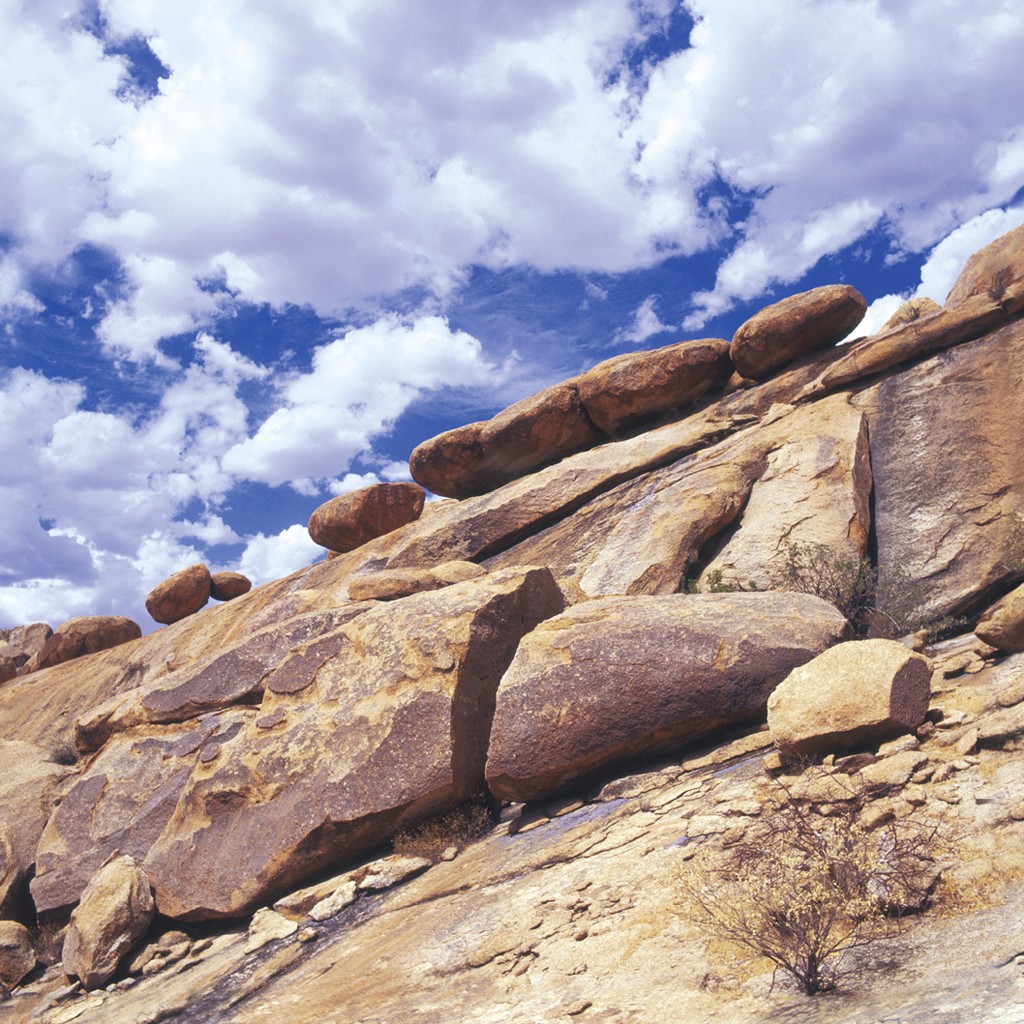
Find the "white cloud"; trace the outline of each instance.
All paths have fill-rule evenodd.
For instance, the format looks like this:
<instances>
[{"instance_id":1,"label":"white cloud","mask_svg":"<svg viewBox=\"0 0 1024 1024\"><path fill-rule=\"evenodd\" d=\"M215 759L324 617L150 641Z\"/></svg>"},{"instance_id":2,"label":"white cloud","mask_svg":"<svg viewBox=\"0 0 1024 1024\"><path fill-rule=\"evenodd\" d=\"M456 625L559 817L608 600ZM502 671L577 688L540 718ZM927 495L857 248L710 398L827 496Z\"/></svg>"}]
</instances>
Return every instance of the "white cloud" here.
<instances>
[{"instance_id":1,"label":"white cloud","mask_svg":"<svg viewBox=\"0 0 1024 1024\"><path fill-rule=\"evenodd\" d=\"M239 569L258 585L280 578L311 564L324 554L324 550L310 539L306 524L296 524L271 537L260 533L251 538L239 560Z\"/></svg>"},{"instance_id":2,"label":"white cloud","mask_svg":"<svg viewBox=\"0 0 1024 1024\"><path fill-rule=\"evenodd\" d=\"M658 334L673 330L673 326L662 322L655 308L657 297L652 295L647 297L634 312L632 320L629 326L618 332L616 340L636 345L642 344L650 338Z\"/></svg>"}]
</instances>

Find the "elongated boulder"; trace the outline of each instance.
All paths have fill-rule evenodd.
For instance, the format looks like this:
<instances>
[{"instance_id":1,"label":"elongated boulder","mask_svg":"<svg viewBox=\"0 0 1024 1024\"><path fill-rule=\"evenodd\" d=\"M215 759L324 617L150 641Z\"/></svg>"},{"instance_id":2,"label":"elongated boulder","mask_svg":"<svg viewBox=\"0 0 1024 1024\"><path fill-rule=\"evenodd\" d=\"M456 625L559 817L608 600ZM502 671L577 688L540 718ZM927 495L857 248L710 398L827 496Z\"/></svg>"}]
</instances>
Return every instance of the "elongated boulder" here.
<instances>
[{"instance_id":1,"label":"elongated boulder","mask_svg":"<svg viewBox=\"0 0 1024 1024\"><path fill-rule=\"evenodd\" d=\"M59 783L68 775L70 769L52 762L45 752L31 744L10 740L0 740L0 919L34 920L34 909L29 898L29 885L39 840L52 810Z\"/></svg>"},{"instance_id":2,"label":"elongated boulder","mask_svg":"<svg viewBox=\"0 0 1024 1024\"><path fill-rule=\"evenodd\" d=\"M111 648L141 637L141 628L132 620L122 616L83 616L73 618L61 624L44 643L39 651L27 664L27 670L33 671L58 665L82 656Z\"/></svg>"},{"instance_id":3,"label":"elongated boulder","mask_svg":"<svg viewBox=\"0 0 1024 1024\"><path fill-rule=\"evenodd\" d=\"M649 351L626 353L598 364L578 378L579 393L587 414L597 427L610 436L638 421L684 407L723 385L732 372L728 342L720 338L685 342Z\"/></svg>"},{"instance_id":4,"label":"elongated boulder","mask_svg":"<svg viewBox=\"0 0 1024 1024\"><path fill-rule=\"evenodd\" d=\"M984 612L975 628L976 635L990 645L1005 652L1016 653L1024 651L1024 585L1012 591Z\"/></svg>"},{"instance_id":5,"label":"elongated boulder","mask_svg":"<svg viewBox=\"0 0 1024 1024\"><path fill-rule=\"evenodd\" d=\"M459 498L485 493L533 470L600 442L604 437L591 422L581 402L577 379L573 378L552 386L505 409L490 420L467 425L437 436L419 445L410 455L410 468L413 479L435 494Z\"/></svg>"},{"instance_id":6,"label":"elongated boulder","mask_svg":"<svg viewBox=\"0 0 1024 1024\"><path fill-rule=\"evenodd\" d=\"M154 901L149 881L130 856L115 856L106 862L91 880L82 895L81 902L72 914L63 948L62 960L65 972L70 976L79 978L84 988L91 989L101 986L112 976L121 961L148 929L154 915Z\"/></svg>"},{"instance_id":7,"label":"elongated boulder","mask_svg":"<svg viewBox=\"0 0 1024 1024\"><path fill-rule=\"evenodd\" d=\"M211 574L210 596L217 601L228 601L248 593L252 586L252 581L244 574L236 572L223 571Z\"/></svg>"},{"instance_id":8,"label":"elongated boulder","mask_svg":"<svg viewBox=\"0 0 1024 1024\"><path fill-rule=\"evenodd\" d=\"M734 366L743 377L759 381L765 380L782 366L807 353L834 345L849 333L864 317L868 305L861 294L848 285L832 285L816 288L784 299L765 308L745 322L736 332L732 340L731 355Z\"/></svg>"},{"instance_id":9,"label":"elongated boulder","mask_svg":"<svg viewBox=\"0 0 1024 1024\"><path fill-rule=\"evenodd\" d=\"M172 624L198 611L207 604L211 595L211 576L208 568L205 564L197 563L173 574L159 584L147 595L146 608L155 621L164 624Z\"/></svg>"},{"instance_id":10,"label":"elongated boulder","mask_svg":"<svg viewBox=\"0 0 1024 1024\"><path fill-rule=\"evenodd\" d=\"M425 493L417 484L403 482L379 484L344 493L319 506L310 517L308 528L311 539L316 543L332 551L341 552L350 551L377 537L388 533L418 519L424 507Z\"/></svg>"},{"instance_id":11,"label":"elongated boulder","mask_svg":"<svg viewBox=\"0 0 1024 1024\"><path fill-rule=\"evenodd\" d=\"M595 598L545 622L524 639L499 688L487 765L487 783L494 795L517 802L543 798L635 758L676 749L716 730L761 716L770 692L794 667L810 660L842 636L848 624L835 608L810 595L772 593Z\"/></svg>"},{"instance_id":12,"label":"elongated boulder","mask_svg":"<svg viewBox=\"0 0 1024 1024\"><path fill-rule=\"evenodd\" d=\"M929 707L931 668L927 659L894 640L872 639L839 644L791 672L768 699L768 724L774 742L784 756L795 757L838 752L877 742L921 726Z\"/></svg>"},{"instance_id":13,"label":"elongated boulder","mask_svg":"<svg viewBox=\"0 0 1024 1024\"><path fill-rule=\"evenodd\" d=\"M488 734L498 682L522 637L565 605L548 569L517 568L384 605L293 651L269 679L261 708L234 735L202 744L172 811L142 862L154 886L160 913L182 920L241 915L322 871L363 854L403 826L468 798L482 786ZM117 816L120 799L101 793L90 816Z\"/></svg>"}]
</instances>

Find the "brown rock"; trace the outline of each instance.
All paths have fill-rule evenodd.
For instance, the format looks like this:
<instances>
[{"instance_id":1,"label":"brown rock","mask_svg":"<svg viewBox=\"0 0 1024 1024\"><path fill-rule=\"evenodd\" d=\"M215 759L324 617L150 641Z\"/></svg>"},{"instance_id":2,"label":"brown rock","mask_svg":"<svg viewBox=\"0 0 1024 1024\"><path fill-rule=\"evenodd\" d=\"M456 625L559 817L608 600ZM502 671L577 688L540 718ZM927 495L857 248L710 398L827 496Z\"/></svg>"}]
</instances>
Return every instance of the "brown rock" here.
<instances>
[{"instance_id":1,"label":"brown rock","mask_svg":"<svg viewBox=\"0 0 1024 1024\"><path fill-rule=\"evenodd\" d=\"M217 601L228 601L248 593L252 586L251 580L243 574L235 572L224 571L211 574L210 596Z\"/></svg>"},{"instance_id":2,"label":"brown rock","mask_svg":"<svg viewBox=\"0 0 1024 1024\"><path fill-rule=\"evenodd\" d=\"M377 537L388 533L416 520L420 515L424 506L425 494L422 488L412 483L401 482L379 484L342 494L319 506L310 517L308 528L314 542L336 552L350 551Z\"/></svg>"},{"instance_id":3,"label":"brown rock","mask_svg":"<svg viewBox=\"0 0 1024 1024\"><path fill-rule=\"evenodd\" d=\"M27 670L33 671L58 665L82 656L109 649L141 637L141 629L133 620L120 616L84 616L73 618L62 624L44 643L41 650L27 664Z\"/></svg>"},{"instance_id":4,"label":"brown rock","mask_svg":"<svg viewBox=\"0 0 1024 1024\"><path fill-rule=\"evenodd\" d=\"M865 300L854 288L846 285L833 285L816 288L784 299L762 310L743 324L734 335L731 347L732 363L743 377L764 381L782 366L807 353L834 345L849 333L863 319L867 306Z\"/></svg>"},{"instance_id":5,"label":"brown rock","mask_svg":"<svg viewBox=\"0 0 1024 1024\"><path fill-rule=\"evenodd\" d=\"M27 928L19 922L8 920L0 920L0 982L10 987L18 985L22 980L36 965L36 957Z\"/></svg>"},{"instance_id":6,"label":"brown rock","mask_svg":"<svg viewBox=\"0 0 1024 1024\"><path fill-rule=\"evenodd\" d=\"M724 384L732 372L728 342L720 338L700 341L689 341L649 351L627 353L602 362L578 378L579 394L588 415L595 425L606 434L613 435L629 425L688 405Z\"/></svg>"},{"instance_id":7,"label":"brown rock","mask_svg":"<svg viewBox=\"0 0 1024 1024\"><path fill-rule=\"evenodd\" d=\"M975 296L982 296L996 302L1005 303L1020 292L1020 287L1024 282L1024 224L1005 234L971 256L945 301L947 308L958 305Z\"/></svg>"},{"instance_id":8,"label":"brown rock","mask_svg":"<svg viewBox=\"0 0 1024 1024\"><path fill-rule=\"evenodd\" d=\"M524 801L546 797L638 756L673 750L715 730L759 717L773 688L795 666L811 659L844 634L847 622L833 607L807 594L760 593L599 598L574 607L544 623L524 638L499 688L487 766L487 783L492 792L505 800Z\"/></svg>"},{"instance_id":9,"label":"brown rock","mask_svg":"<svg viewBox=\"0 0 1024 1024\"><path fill-rule=\"evenodd\" d=\"M540 467L595 444L603 439L587 416L580 398L577 379L571 379L546 389L507 408L488 421L468 425L435 437L418 446L409 458L412 477L435 494L461 498L486 492Z\"/></svg>"},{"instance_id":10,"label":"brown rock","mask_svg":"<svg viewBox=\"0 0 1024 1024\"><path fill-rule=\"evenodd\" d=\"M13 653L13 649L7 645L3 645L7 650L0 650L0 684L15 678L18 674L18 666Z\"/></svg>"},{"instance_id":11,"label":"brown rock","mask_svg":"<svg viewBox=\"0 0 1024 1024\"><path fill-rule=\"evenodd\" d=\"M0 631L0 645L3 655L13 659L17 668L21 668L32 658L40 652L47 639L52 635L53 631L47 623L34 623Z\"/></svg>"},{"instance_id":12,"label":"brown rock","mask_svg":"<svg viewBox=\"0 0 1024 1024\"><path fill-rule=\"evenodd\" d=\"M1024 585L1009 593L984 612L975 628L976 635L990 645L1000 650L1012 653L1024 651Z\"/></svg>"},{"instance_id":13,"label":"brown rock","mask_svg":"<svg viewBox=\"0 0 1024 1024\"><path fill-rule=\"evenodd\" d=\"M942 307L932 299L925 297L917 297L908 300L902 304L883 326L883 332L906 324L915 322L925 317L941 311Z\"/></svg>"},{"instance_id":14,"label":"brown rock","mask_svg":"<svg viewBox=\"0 0 1024 1024\"><path fill-rule=\"evenodd\" d=\"M44 751L27 743L10 740L0 740L0 806L2 813L0 824L0 918L34 922L35 909L29 897L29 883L35 859L38 842L53 808L53 801L59 782L68 775L70 769L53 763Z\"/></svg>"},{"instance_id":15,"label":"brown rock","mask_svg":"<svg viewBox=\"0 0 1024 1024\"><path fill-rule=\"evenodd\" d=\"M113 974L121 961L148 929L154 914L154 900L148 879L130 856L115 856L106 862L91 880L83 893L79 906L73 911L64 943L62 959L65 972L70 976L78 977L85 989L101 987Z\"/></svg>"},{"instance_id":16,"label":"brown rock","mask_svg":"<svg viewBox=\"0 0 1024 1024\"><path fill-rule=\"evenodd\" d=\"M929 708L931 667L927 659L894 640L872 639L839 644L789 674L768 699L768 723L773 740L786 757L838 752L883 740L921 725Z\"/></svg>"},{"instance_id":17,"label":"brown rock","mask_svg":"<svg viewBox=\"0 0 1024 1024\"><path fill-rule=\"evenodd\" d=\"M211 591L211 576L206 565L198 563L173 574L152 590L146 598L146 609L156 622L167 624L175 623L195 613L208 603Z\"/></svg>"}]
</instances>

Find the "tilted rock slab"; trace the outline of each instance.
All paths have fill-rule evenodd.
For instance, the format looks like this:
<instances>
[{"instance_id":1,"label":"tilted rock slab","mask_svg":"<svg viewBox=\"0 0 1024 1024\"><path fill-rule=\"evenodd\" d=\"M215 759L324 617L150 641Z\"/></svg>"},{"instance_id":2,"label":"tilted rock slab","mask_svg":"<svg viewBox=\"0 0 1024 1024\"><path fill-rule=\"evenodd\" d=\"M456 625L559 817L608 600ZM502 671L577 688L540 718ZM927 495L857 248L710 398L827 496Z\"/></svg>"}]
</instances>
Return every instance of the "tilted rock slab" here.
<instances>
[{"instance_id":1,"label":"tilted rock slab","mask_svg":"<svg viewBox=\"0 0 1024 1024\"><path fill-rule=\"evenodd\" d=\"M0 895L0 919L16 919L34 923L35 911L29 897L29 883L40 837L53 809L53 802L59 784L69 773L71 768L54 763L44 751L30 744L11 740L0 740Z\"/></svg>"},{"instance_id":2,"label":"tilted rock slab","mask_svg":"<svg viewBox=\"0 0 1024 1024\"><path fill-rule=\"evenodd\" d=\"M979 638L997 649L1011 653L1024 652L1024 585L1012 591L984 612L977 624L974 631Z\"/></svg>"},{"instance_id":3,"label":"tilted rock slab","mask_svg":"<svg viewBox=\"0 0 1024 1024\"><path fill-rule=\"evenodd\" d=\"M415 483L397 482L379 484L344 493L320 505L311 515L308 525L309 536L316 543L332 551L345 552L352 550L379 536L386 534L418 519L424 507L425 491Z\"/></svg>"},{"instance_id":4,"label":"tilted rock slab","mask_svg":"<svg viewBox=\"0 0 1024 1024\"><path fill-rule=\"evenodd\" d=\"M64 942L62 958L64 970L69 976L78 977L85 989L99 988L112 976L121 961L148 929L154 916L154 900L148 879L130 856L115 856L106 862L91 880L82 895L81 902L72 914Z\"/></svg>"},{"instance_id":5,"label":"tilted rock slab","mask_svg":"<svg viewBox=\"0 0 1024 1024\"><path fill-rule=\"evenodd\" d=\"M39 651L27 664L27 670L32 671L55 666L85 655L109 649L139 638L143 635L138 624L124 616L83 616L73 618L61 624L44 643Z\"/></svg>"},{"instance_id":6,"label":"tilted rock slab","mask_svg":"<svg viewBox=\"0 0 1024 1024\"><path fill-rule=\"evenodd\" d=\"M794 667L810 660L844 635L848 623L834 607L810 595L773 593L596 598L547 621L525 637L499 687L487 765L487 785L496 796L513 801L529 801L551 795L636 757L670 751L720 728L745 722L761 715L770 692Z\"/></svg>"},{"instance_id":7,"label":"tilted rock slab","mask_svg":"<svg viewBox=\"0 0 1024 1024\"><path fill-rule=\"evenodd\" d=\"M577 378L573 378L555 385L510 406L488 421L467 425L437 436L418 446L409 457L412 478L435 494L460 498L484 493L540 467L600 442L604 438L587 416L580 397Z\"/></svg>"},{"instance_id":8,"label":"tilted rock slab","mask_svg":"<svg viewBox=\"0 0 1024 1024\"><path fill-rule=\"evenodd\" d=\"M765 380L781 367L799 357L813 351L831 346L844 338L864 317L868 305L861 294L848 285L831 285L817 288L786 298L765 308L745 322L736 332L732 340L731 357L736 370L746 379Z\"/></svg>"},{"instance_id":9,"label":"tilted rock slab","mask_svg":"<svg viewBox=\"0 0 1024 1024\"><path fill-rule=\"evenodd\" d=\"M768 724L774 742L784 756L795 757L838 752L877 742L917 728L925 719L930 697L931 666L927 659L894 640L872 639L839 644L789 674L768 699Z\"/></svg>"},{"instance_id":10,"label":"tilted rock slab","mask_svg":"<svg viewBox=\"0 0 1024 1024\"><path fill-rule=\"evenodd\" d=\"M518 568L373 608L334 631L295 648L267 680L262 705L214 712L191 722L166 726L142 725L111 737L52 818L42 843L33 891L38 907L64 907L80 892L92 859L104 849L119 848L136 856L153 883L160 913L185 920L241 915L330 866L358 857L408 823L465 799L482 787L488 733L498 682L522 636L565 605L548 569Z\"/></svg>"},{"instance_id":11,"label":"tilted rock slab","mask_svg":"<svg viewBox=\"0 0 1024 1024\"><path fill-rule=\"evenodd\" d=\"M211 576L208 568L205 564L197 563L173 574L154 588L148 595L146 601L147 610L154 620L163 624L172 624L197 612L207 604L211 595Z\"/></svg>"},{"instance_id":12,"label":"tilted rock slab","mask_svg":"<svg viewBox=\"0 0 1024 1024\"><path fill-rule=\"evenodd\" d=\"M579 394L587 413L594 424L607 435L613 436L624 428L644 419L682 408L722 386L732 373L728 342L722 339L708 339L680 343L648 351L626 353L598 364L578 378Z\"/></svg>"}]
</instances>

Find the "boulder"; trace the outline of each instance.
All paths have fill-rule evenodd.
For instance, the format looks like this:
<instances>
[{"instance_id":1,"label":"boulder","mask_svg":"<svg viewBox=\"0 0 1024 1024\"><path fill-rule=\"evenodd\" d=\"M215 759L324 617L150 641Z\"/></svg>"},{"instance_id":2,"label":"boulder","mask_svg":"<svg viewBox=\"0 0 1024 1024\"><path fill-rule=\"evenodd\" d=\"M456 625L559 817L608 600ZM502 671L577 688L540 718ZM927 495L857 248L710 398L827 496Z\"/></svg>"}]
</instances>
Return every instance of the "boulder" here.
<instances>
[{"instance_id":1,"label":"boulder","mask_svg":"<svg viewBox=\"0 0 1024 1024\"><path fill-rule=\"evenodd\" d=\"M37 960L27 928L19 922L8 920L0 920L0 982L9 987L17 986L27 974L34 969Z\"/></svg>"},{"instance_id":2,"label":"boulder","mask_svg":"<svg viewBox=\"0 0 1024 1024\"><path fill-rule=\"evenodd\" d=\"M243 574L235 572L224 571L211 574L210 596L214 599L221 602L231 600L248 593L252 586L251 580Z\"/></svg>"},{"instance_id":3,"label":"boulder","mask_svg":"<svg viewBox=\"0 0 1024 1024\"><path fill-rule=\"evenodd\" d=\"M980 618L974 631L978 637L993 647L1006 652L1015 653L1024 651L1024 585L1012 591L985 611Z\"/></svg>"},{"instance_id":4,"label":"boulder","mask_svg":"<svg viewBox=\"0 0 1024 1024\"><path fill-rule=\"evenodd\" d=\"M59 665L85 655L109 649L142 637L141 628L133 620L120 616L83 616L73 618L60 625L44 643L41 649L27 663L28 672Z\"/></svg>"},{"instance_id":5,"label":"boulder","mask_svg":"<svg viewBox=\"0 0 1024 1024\"><path fill-rule=\"evenodd\" d=\"M4 656L12 658L17 668L24 666L29 660L40 652L47 639L52 635L53 631L47 623L33 623L0 631L0 644Z\"/></svg>"},{"instance_id":6,"label":"boulder","mask_svg":"<svg viewBox=\"0 0 1024 1024\"><path fill-rule=\"evenodd\" d=\"M342 494L320 505L311 515L308 526L309 533L314 542L332 551L343 552L352 550L379 536L386 534L418 519L423 509L425 494L422 488L413 483L399 482L379 484Z\"/></svg>"},{"instance_id":7,"label":"boulder","mask_svg":"<svg viewBox=\"0 0 1024 1024\"><path fill-rule=\"evenodd\" d=\"M768 699L768 722L773 741L785 757L798 757L839 752L879 742L921 726L929 706L931 669L928 659L893 640L871 639L839 644L791 672Z\"/></svg>"},{"instance_id":8,"label":"boulder","mask_svg":"<svg viewBox=\"0 0 1024 1024\"><path fill-rule=\"evenodd\" d=\"M580 398L578 382L575 378L552 386L507 408L488 421L467 425L437 436L418 446L410 455L410 470L414 479L435 494L459 498L484 493L547 464L600 442L604 437L591 422Z\"/></svg>"},{"instance_id":9,"label":"boulder","mask_svg":"<svg viewBox=\"0 0 1024 1024\"><path fill-rule=\"evenodd\" d=\"M688 405L724 384L732 372L728 342L720 338L697 341L688 341L650 351L626 353L598 364L578 378L579 394L588 415L599 429L610 436L635 423Z\"/></svg>"},{"instance_id":10,"label":"boulder","mask_svg":"<svg viewBox=\"0 0 1024 1024\"><path fill-rule=\"evenodd\" d=\"M35 910L29 897L29 885L39 840L52 810L59 783L69 774L70 768L53 763L46 752L30 744L12 740L0 740L0 806L2 813L0 824L0 918L33 921Z\"/></svg>"},{"instance_id":11,"label":"boulder","mask_svg":"<svg viewBox=\"0 0 1024 1024\"><path fill-rule=\"evenodd\" d=\"M536 800L580 784L637 757L673 751L716 730L759 718L771 691L796 666L811 660L844 634L847 622L836 609L811 595L774 593L734 593L726 594L596 598L545 622L524 638L499 688L487 762L487 784L495 796L514 801Z\"/></svg>"},{"instance_id":12,"label":"boulder","mask_svg":"<svg viewBox=\"0 0 1024 1024\"><path fill-rule=\"evenodd\" d=\"M65 972L70 976L78 978L86 990L100 987L113 975L121 961L148 929L154 916L154 900L148 879L130 856L119 855L110 858L90 881L71 917L63 947L62 961Z\"/></svg>"},{"instance_id":13,"label":"boulder","mask_svg":"<svg viewBox=\"0 0 1024 1024\"><path fill-rule=\"evenodd\" d=\"M197 612L207 604L211 595L211 577L207 566L199 562L175 573L159 584L148 595L146 601L146 609L156 622L164 624L172 624Z\"/></svg>"},{"instance_id":14,"label":"boulder","mask_svg":"<svg viewBox=\"0 0 1024 1024\"><path fill-rule=\"evenodd\" d=\"M834 345L852 331L865 315L867 304L859 292L847 285L831 285L817 288L784 299L765 308L745 322L736 332L732 340L731 355L735 368L743 377L755 380L765 380L781 367L807 353Z\"/></svg>"},{"instance_id":15,"label":"boulder","mask_svg":"<svg viewBox=\"0 0 1024 1024\"><path fill-rule=\"evenodd\" d=\"M956 306L975 296L983 296L996 302L1005 303L1011 295L1019 296L1021 285L1024 281L1024 224L999 237L971 256L946 299L946 307Z\"/></svg>"}]
</instances>

